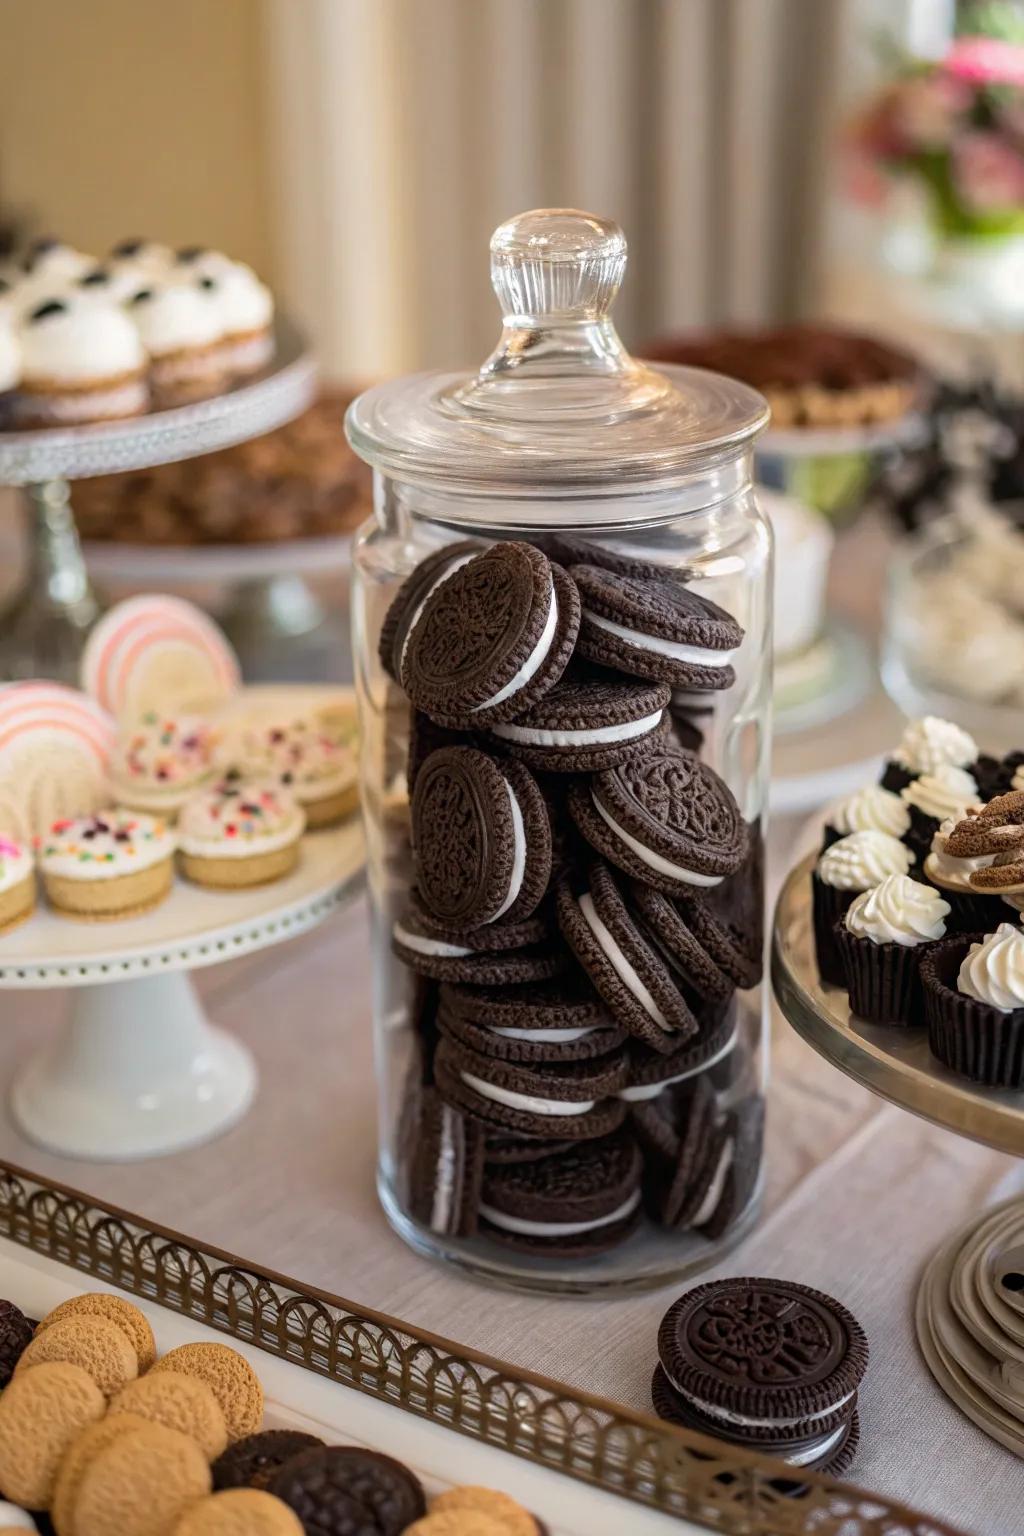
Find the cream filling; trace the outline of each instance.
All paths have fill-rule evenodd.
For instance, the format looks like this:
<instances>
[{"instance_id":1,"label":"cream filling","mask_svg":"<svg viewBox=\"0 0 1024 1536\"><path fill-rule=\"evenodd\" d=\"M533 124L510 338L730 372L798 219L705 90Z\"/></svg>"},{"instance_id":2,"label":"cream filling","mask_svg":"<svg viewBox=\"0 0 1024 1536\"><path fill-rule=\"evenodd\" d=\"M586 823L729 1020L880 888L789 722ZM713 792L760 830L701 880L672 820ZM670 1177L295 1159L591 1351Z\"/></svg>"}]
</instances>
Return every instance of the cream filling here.
<instances>
[{"instance_id":1,"label":"cream filling","mask_svg":"<svg viewBox=\"0 0 1024 1536\"><path fill-rule=\"evenodd\" d=\"M454 1180L456 1157L453 1132L454 1111L447 1105L443 1105L440 1138L438 1165L432 1203L430 1223L431 1230L444 1233L449 1230L454 1190Z\"/></svg>"},{"instance_id":2,"label":"cream filling","mask_svg":"<svg viewBox=\"0 0 1024 1536\"><path fill-rule=\"evenodd\" d=\"M762 1418L746 1415L706 1402L685 1391L666 1369L669 1380L679 1395L704 1414L721 1422L748 1428L791 1428L807 1422L812 1423L830 1416L852 1400L856 1393L850 1392L835 1403L821 1410L791 1418Z\"/></svg>"},{"instance_id":3,"label":"cream filling","mask_svg":"<svg viewBox=\"0 0 1024 1536\"><path fill-rule=\"evenodd\" d=\"M734 1139L730 1137L726 1141L722 1149L717 1166L704 1198L691 1220L691 1226L698 1228L710 1219L716 1210L723 1193L727 1176L732 1162L735 1145Z\"/></svg>"},{"instance_id":4,"label":"cream filling","mask_svg":"<svg viewBox=\"0 0 1024 1536\"><path fill-rule=\"evenodd\" d=\"M523 816L519 803L510 783L505 779L505 786L508 796L513 826L513 838L514 844L513 865L508 892L505 900L490 922L498 921L512 906L520 894L525 874L527 846Z\"/></svg>"},{"instance_id":5,"label":"cream filling","mask_svg":"<svg viewBox=\"0 0 1024 1536\"><path fill-rule=\"evenodd\" d=\"M528 1029L509 1027L487 1026L491 1033L503 1038L532 1043L560 1044L576 1042L588 1037L595 1032L596 1026L559 1029Z\"/></svg>"},{"instance_id":6,"label":"cream filling","mask_svg":"<svg viewBox=\"0 0 1024 1536\"><path fill-rule=\"evenodd\" d=\"M650 1100L658 1096L664 1088L687 1079L710 1068L732 1051L736 1043L737 1033L735 1031L716 1054L683 1072L645 1085L637 1085L620 1090L616 1096L620 1099L629 1102L638 1102Z\"/></svg>"},{"instance_id":7,"label":"cream filling","mask_svg":"<svg viewBox=\"0 0 1024 1536\"><path fill-rule=\"evenodd\" d=\"M574 1222L544 1222L527 1220L500 1211L482 1202L479 1208L480 1214L492 1225L519 1235L545 1237L570 1237L587 1233L617 1223L632 1214L640 1203L641 1194L638 1190L613 1212L590 1221Z\"/></svg>"},{"instance_id":8,"label":"cream filling","mask_svg":"<svg viewBox=\"0 0 1024 1536\"><path fill-rule=\"evenodd\" d=\"M635 739L656 728L661 720L663 711L659 710L640 719L603 727L560 730L531 727L512 723L495 725L493 735L521 744L551 747L572 747L616 743Z\"/></svg>"},{"instance_id":9,"label":"cream filling","mask_svg":"<svg viewBox=\"0 0 1024 1536\"><path fill-rule=\"evenodd\" d=\"M672 1027L638 974L598 915L591 894L587 892L579 898L579 907L601 950L633 997L662 1030L670 1031Z\"/></svg>"},{"instance_id":10,"label":"cream filling","mask_svg":"<svg viewBox=\"0 0 1024 1536\"><path fill-rule=\"evenodd\" d=\"M460 1075L463 1082L482 1097L512 1108L522 1109L534 1114L550 1116L581 1115L593 1109L596 1101L569 1101L545 1099L512 1091L501 1086L481 1079L469 1073L463 1071Z\"/></svg>"},{"instance_id":11,"label":"cream filling","mask_svg":"<svg viewBox=\"0 0 1024 1536\"><path fill-rule=\"evenodd\" d=\"M429 587L426 593L414 610L412 618L407 626L399 658L399 673L404 666L407 650L414 630L428 601L450 576L475 557L475 553L466 554L452 561Z\"/></svg>"},{"instance_id":12,"label":"cream filling","mask_svg":"<svg viewBox=\"0 0 1024 1536\"><path fill-rule=\"evenodd\" d=\"M393 937L406 948L423 955L446 958L461 958L472 954L472 950L434 938L412 932L398 921L393 926Z\"/></svg>"},{"instance_id":13,"label":"cream filling","mask_svg":"<svg viewBox=\"0 0 1024 1536\"><path fill-rule=\"evenodd\" d=\"M783 1455L782 1459L788 1464L794 1466L803 1466L824 1457L842 1438L848 1427L843 1423L823 1440L799 1452L788 1455Z\"/></svg>"},{"instance_id":14,"label":"cream filling","mask_svg":"<svg viewBox=\"0 0 1024 1536\"><path fill-rule=\"evenodd\" d=\"M620 840L636 854L644 864L666 877L699 887L708 888L719 885L724 877L703 875L676 864L647 847L621 827L605 808L592 789L592 799L594 806L604 821Z\"/></svg>"},{"instance_id":15,"label":"cream filling","mask_svg":"<svg viewBox=\"0 0 1024 1536\"><path fill-rule=\"evenodd\" d=\"M558 618L558 609L554 586L552 585L547 618L541 635L529 656L510 681L483 703L474 707L473 713L501 704L528 683L539 669L549 652L555 636Z\"/></svg>"},{"instance_id":16,"label":"cream filling","mask_svg":"<svg viewBox=\"0 0 1024 1536\"><path fill-rule=\"evenodd\" d=\"M655 652L685 663L701 666L723 667L729 664L737 653L736 649L721 650L699 647L646 634L610 620L587 609L584 614L591 623L639 648Z\"/></svg>"}]
</instances>

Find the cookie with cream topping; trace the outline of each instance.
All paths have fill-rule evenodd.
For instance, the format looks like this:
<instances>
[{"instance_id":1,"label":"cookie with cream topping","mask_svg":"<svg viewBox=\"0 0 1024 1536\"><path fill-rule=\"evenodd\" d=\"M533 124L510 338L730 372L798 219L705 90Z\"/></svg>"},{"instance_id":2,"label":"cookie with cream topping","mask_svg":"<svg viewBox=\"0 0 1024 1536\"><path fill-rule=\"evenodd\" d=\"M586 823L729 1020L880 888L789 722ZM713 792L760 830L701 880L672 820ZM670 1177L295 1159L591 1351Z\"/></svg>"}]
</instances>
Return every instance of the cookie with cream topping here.
<instances>
[{"instance_id":1,"label":"cookie with cream topping","mask_svg":"<svg viewBox=\"0 0 1024 1536\"><path fill-rule=\"evenodd\" d=\"M186 800L215 774L215 735L207 720L194 716L175 717L149 710L141 719L122 729L111 764L111 787L119 804L129 808L162 815L169 820L176 818Z\"/></svg>"},{"instance_id":2,"label":"cookie with cream topping","mask_svg":"<svg viewBox=\"0 0 1024 1536\"><path fill-rule=\"evenodd\" d=\"M908 874L914 857L903 842L886 832L864 829L843 837L828 846L819 859L812 876L812 907L816 954L821 979L831 985L843 985L844 973L836 937L836 925L845 915L858 895L871 889L891 874Z\"/></svg>"},{"instance_id":3,"label":"cookie with cream topping","mask_svg":"<svg viewBox=\"0 0 1024 1536\"><path fill-rule=\"evenodd\" d=\"M30 850L18 841L0 832L0 933L5 932L29 916L34 911L36 889L33 857Z\"/></svg>"},{"instance_id":4,"label":"cookie with cream topping","mask_svg":"<svg viewBox=\"0 0 1024 1536\"><path fill-rule=\"evenodd\" d=\"M994 894L985 894L974 889L970 878L976 871L990 867L995 861L995 853L979 853L972 856L959 856L949 849L950 839L959 824L952 816L942 822L932 841L931 849L924 860L923 873L927 880L941 892L951 909L947 924L949 932L967 933L990 927L999 913L999 905Z\"/></svg>"},{"instance_id":5,"label":"cookie with cream topping","mask_svg":"<svg viewBox=\"0 0 1024 1536\"><path fill-rule=\"evenodd\" d=\"M21 353L21 376L13 408L15 423L21 426L52 427L135 416L147 410L146 356L135 328L116 305L96 302L66 289L57 296L42 297L21 315L16 335Z\"/></svg>"},{"instance_id":6,"label":"cookie with cream topping","mask_svg":"<svg viewBox=\"0 0 1024 1536\"><path fill-rule=\"evenodd\" d=\"M297 863L306 820L303 810L288 791L272 780L252 780L232 774L189 798L179 815L178 838L182 874L197 884L217 888L239 888L269 883L290 873Z\"/></svg>"},{"instance_id":7,"label":"cookie with cream topping","mask_svg":"<svg viewBox=\"0 0 1024 1536\"><path fill-rule=\"evenodd\" d=\"M305 812L307 826L310 830L337 824L358 808L357 762L352 742L340 739L337 732L312 717L266 724L244 726L224 743L223 760L244 775L276 780L297 800Z\"/></svg>"},{"instance_id":8,"label":"cookie with cream topping","mask_svg":"<svg viewBox=\"0 0 1024 1536\"><path fill-rule=\"evenodd\" d=\"M235 261L219 252L196 247L188 247L179 251L175 259L176 274L208 279L212 284L210 292L221 315L224 332L221 356L229 372L237 377L260 371L270 362L274 351L273 329L274 303L270 290L245 263Z\"/></svg>"},{"instance_id":9,"label":"cookie with cream topping","mask_svg":"<svg viewBox=\"0 0 1024 1536\"><path fill-rule=\"evenodd\" d=\"M858 896L835 929L853 1014L874 1023L913 1025L923 1022L920 993L919 966L927 947L945 937L950 906L936 889L904 874L894 874Z\"/></svg>"},{"instance_id":10,"label":"cookie with cream topping","mask_svg":"<svg viewBox=\"0 0 1024 1536\"><path fill-rule=\"evenodd\" d=\"M84 817L58 819L37 842L37 859L46 895L52 907L63 914L90 919L111 919L129 917L153 908L169 894L173 879L174 835L162 819L117 807Z\"/></svg>"},{"instance_id":11,"label":"cookie with cream topping","mask_svg":"<svg viewBox=\"0 0 1024 1536\"><path fill-rule=\"evenodd\" d=\"M169 406L206 397L224 388L228 375L221 352L225 331L222 315L213 297L213 279L204 278L188 281L152 281L137 289L125 308L150 359L150 379L156 405Z\"/></svg>"}]
</instances>

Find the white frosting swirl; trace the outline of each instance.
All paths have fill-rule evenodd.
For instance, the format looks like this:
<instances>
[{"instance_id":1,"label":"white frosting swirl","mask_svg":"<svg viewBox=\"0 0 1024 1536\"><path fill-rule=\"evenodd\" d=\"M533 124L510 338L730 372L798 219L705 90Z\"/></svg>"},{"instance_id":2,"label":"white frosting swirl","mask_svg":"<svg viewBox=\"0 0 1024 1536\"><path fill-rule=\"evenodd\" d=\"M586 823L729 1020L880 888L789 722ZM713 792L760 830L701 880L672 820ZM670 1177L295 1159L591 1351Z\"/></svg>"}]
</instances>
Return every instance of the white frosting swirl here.
<instances>
[{"instance_id":1,"label":"white frosting swirl","mask_svg":"<svg viewBox=\"0 0 1024 1536\"><path fill-rule=\"evenodd\" d=\"M897 794L875 784L867 786L836 804L829 818L830 826L844 835L866 830L877 830L899 839L908 831L910 823L909 809Z\"/></svg>"},{"instance_id":2,"label":"white frosting swirl","mask_svg":"<svg viewBox=\"0 0 1024 1536\"><path fill-rule=\"evenodd\" d=\"M43 302L23 317L19 331L22 360L22 379L25 384L62 384L83 385L138 373L144 368L145 358L136 330L120 309L64 293L53 302L53 309L44 313L50 301Z\"/></svg>"},{"instance_id":3,"label":"white frosting swirl","mask_svg":"<svg viewBox=\"0 0 1024 1536\"><path fill-rule=\"evenodd\" d=\"M159 358L176 352L206 347L220 340L224 334L223 318L211 292L193 282L155 284L142 290L130 303L128 311L144 346L151 356Z\"/></svg>"},{"instance_id":4,"label":"white frosting swirl","mask_svg":"<svg viewBox=\"0 0 1024 1536\"><path fill-rule=\"evenodd\" d=\"M852 833L833 844L822 854L817 866L817 875L824 884L840 890L862 892L869 890L891 875L907 873L913 860L912 852L895 837L881 831L865 830Z\"/></svg>"},{"instance_id":5,"label":"white frosting swirl","mask_svg":"<svg viewBox=\"0 0 1024 1536\"><path fill-rule=\"evenodd\" d=\"M893 754L893 759L913 773L930 774L942 766L965 768L977 760L978 752L976 744L969 734L953 722L934 716L928 716L908 722L899 745Z\"/></svg>"},{"instance_id":6,"label":"white frosting swirl","mask_svg":"<svg viewBox=\"0 0 1024 1536\"><path fill-rule=\"evenodd\" d=\"M990 866L994 860L994 855L983 855L971 857L957 857L947 853L947 839L958 823L955 818L950 817L943 821L933 838L931 850L924 862L924 871L933 883L955 891L972 891L969 876L972 872Z\"/></svg>"},{"instance_id":7,"label":"white frosting swirl","mask_svg":"<svg viewBox=\"0 0 1024 1536\"><path fill-rule=\"evenodd\" d=\"M963 819L968 807L979 799L978 785L973 777L961 768L948 764L923 774L902 790L902 797L906 803L915 807L926 815L941 822L948 818Z\"/></svg>"},{"instance_id":8,"label":"white frosting swirl","mask_svg":"<svg viewBox=\"0 0 1024 1536\"><path fill-rule=\"evenodd\" d=\"M229 337L264 330L272 323L274 312L274 300L269 289L247 265L231 262L213 277L214 287L211 294L220 311L225 331Z\"/></svg>"},{"instance_id":9,"label":"white frosting swirl","mask_svg":"<svg viewBox=\"0 0 1024 1536\"><path fill-rule=\"evenodd\" d=\"M957 984L960 992L981 1003L1003 1012L1010 1012L1024 1007L1024 929L1004 922L981 942L972 944L960 967Z\"/></svg>"},{"instance_id":10,"label":"white frosting swirl","mask_svg":"<svg viewBox=\"0 0 1024 1536\"><path fill-rule=\"evenodd\" d=\"M951 908L935 890L903 874L892 874L872 889L857 896L846 915L845 922L847 930L856 937L867 939L876 944L894 944L910 947L942 938L945 933L945 919Z\"/></svg>"}]
</instances>

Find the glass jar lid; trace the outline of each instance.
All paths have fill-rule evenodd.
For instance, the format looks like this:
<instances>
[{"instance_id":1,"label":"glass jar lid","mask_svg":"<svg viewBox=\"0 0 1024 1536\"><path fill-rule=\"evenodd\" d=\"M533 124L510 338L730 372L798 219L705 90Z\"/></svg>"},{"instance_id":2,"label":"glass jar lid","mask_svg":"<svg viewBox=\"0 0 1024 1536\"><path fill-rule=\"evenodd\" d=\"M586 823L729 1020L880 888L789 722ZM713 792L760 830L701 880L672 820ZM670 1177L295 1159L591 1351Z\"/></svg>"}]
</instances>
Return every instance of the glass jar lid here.
<instances>
[{"instance_id":1,"label":"glass jar lid","mask_svg":"<svg viewBox=\"0 0 1024 1536\"><path fill-rule=\"evenodd\" d=\"M626 240L617 224L574 209L541 209L522 214L499 226L491 240L491 280L504 314L500 343L477 374L423 373L385 383L362 394L349 409L346 426L353 448L369 463L402 481L471 492L520 497L670 489L743 457L752 439L768 422L768 407L761 394L744 384L704 370L670 366L658 371L629 355L608 314L626 267ZM709 483L721 495L722 476L711 475Z\"/></svg>"}]
</instances>

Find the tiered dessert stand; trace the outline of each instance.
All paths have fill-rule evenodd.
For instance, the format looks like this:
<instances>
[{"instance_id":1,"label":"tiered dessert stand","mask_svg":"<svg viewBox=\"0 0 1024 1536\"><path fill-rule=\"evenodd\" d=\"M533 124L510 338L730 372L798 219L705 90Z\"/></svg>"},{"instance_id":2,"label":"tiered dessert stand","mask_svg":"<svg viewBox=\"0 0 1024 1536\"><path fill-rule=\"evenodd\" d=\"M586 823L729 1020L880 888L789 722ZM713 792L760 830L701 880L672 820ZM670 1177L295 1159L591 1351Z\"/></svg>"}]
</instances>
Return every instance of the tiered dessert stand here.
<instances>
[{"instance_id":1,"label":"tiered dessert stand","mask_svg":"<svg viewBox=\"0 0 1024 1536\"><path fill-rule=\"evenodd\" d=\"M931 1055L924 1031L868 1024L851 1014L845 992L822 983L815 963L811 903L812 855L791 872L779 897L774 923L772 973L775 997L783 1014L807 1043L841 1071L885 1099L959 1135L1024 1158L1024 1091L987 1088L954 1075ZM1024 1199L1018 1197L977 1216L943 1245L925 1271L917 1298L916 1321L921 1352L940 1387L981 1429L1024 1458Z\"/></svg>"},{"instance_id":2,"label":"tiered dessert stand","mask_svg":"<svg viewBox=\"0 0 1024 1536\"><path fill-rule=\"evenodd\" d=\"M22 588L0 615L0 680L38 676L74 683L82 644L100 609L88 579L72 511L70 481L97 475L143 469L205 454L267 433L299 415L312 402L316 379L314 363L298 333L286 324L279 324L274 362L263 374L214 398L119 421L68 428L0 433L0 484L25 488L30 508L28 575Z\"/></svg>"},{"instance_id":3,"label":"tiered dessert stand","mask_svg":"<svg viewBox=\"0 0 1024 1536\"><path fill-rule=\"evenodd\" d=\"M360 885L364 859L361 824L355 817L338 828L306 836L298 869L282 881L246 891L215 891L179 881L166 901L147 915L107 922L76 922L43 909L0 939L0 989L69 989L70 1012L57 1039L20 1068L11 1089L11 1110L22 1131L44 1148L67 1156L103 1160L132 1160L171 1152L212 1138L239 1119L252 1101L258 1074L248 1049L208 1021L187 973L275 945L308 931L344 903Z\"/></svg>"}]
</instances>

